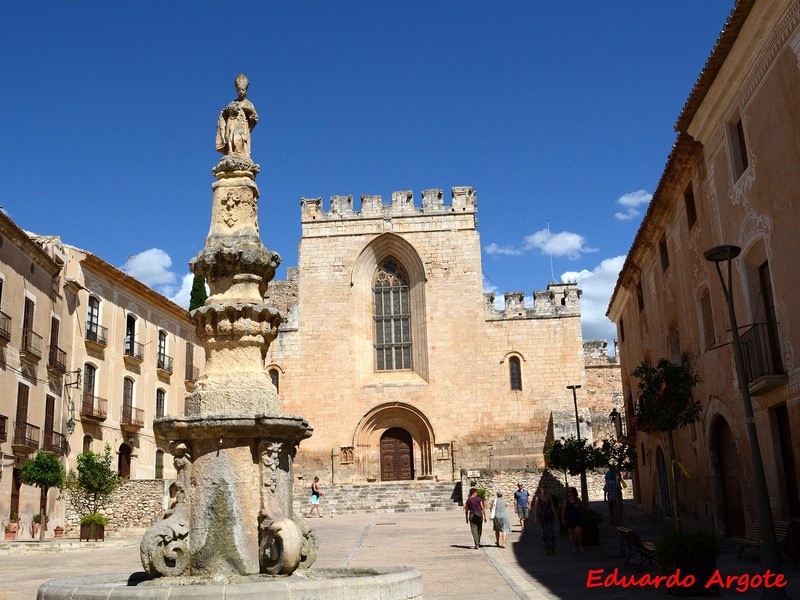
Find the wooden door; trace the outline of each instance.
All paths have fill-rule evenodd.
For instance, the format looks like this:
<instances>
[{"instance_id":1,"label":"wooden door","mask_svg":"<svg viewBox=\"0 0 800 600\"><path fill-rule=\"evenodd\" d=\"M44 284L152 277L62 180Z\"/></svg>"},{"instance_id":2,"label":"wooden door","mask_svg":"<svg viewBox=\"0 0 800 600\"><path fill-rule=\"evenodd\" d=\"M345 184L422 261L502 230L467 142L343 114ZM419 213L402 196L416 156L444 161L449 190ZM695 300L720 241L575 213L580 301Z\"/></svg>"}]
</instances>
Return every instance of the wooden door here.
<instances>
[{"instance_id":1,"label":"wooden door","mask_svg":"<svg viewBox=\"0 0 800 600\"><path fill-rule=\"evenodd\" d=\"M405 430L400 428L390 428L382 435L380 443L381 467L381 477L382 481L409 480L414 479L413 468L412 436Z\"/></svg>"},{"instance_id":2,"label":"wooden door","mask_svg":"<svg viewBox=\"0 0 800 600\"><path fill-rule=\"evenodd\" d=\"M131 447L126 444L121 444L119 448L118 467L118 475L122 478L130 478L131 460Z\"/></svg>"},{"instance_id":3,"label":"wooden door","mask_svg":"<svg viewBox=\"0 0 800 600\"><path fill-rule=\"evenodd\" d=\"M742 472L733 433L725 420L720 417L716 428L717 432L716 439L717 458L719 467L719 475L722 491L723 511L727 536L744 535L745 531L744 513L740 481Z\"/></svg>"}]
</instances>

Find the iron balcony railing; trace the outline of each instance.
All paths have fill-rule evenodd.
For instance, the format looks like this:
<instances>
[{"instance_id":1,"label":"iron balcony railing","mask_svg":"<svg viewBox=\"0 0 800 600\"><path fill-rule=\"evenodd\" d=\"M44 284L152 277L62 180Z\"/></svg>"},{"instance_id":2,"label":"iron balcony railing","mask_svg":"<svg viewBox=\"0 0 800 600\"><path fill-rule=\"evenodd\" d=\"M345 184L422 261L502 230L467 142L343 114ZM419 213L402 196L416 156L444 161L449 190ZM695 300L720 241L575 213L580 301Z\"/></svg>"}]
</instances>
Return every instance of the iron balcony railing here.
<instances>
[{"instance_id":1,"label":"iron balcony railing","mask_svg":"<svg viewBox=\"0 0 800 600\"><path fill-rule=\"evenodd\" d=\"M0 311L0 338L10 341L11 337L11 317L5 313Z\"/></svg>"},{"instance_id":2,"label":"iron balcony railing","mask_svg":"<svg viewBox=\"0 0 800 600\"><path fill-rule=\"evenodd\" d=\"M0 442L4 442L7 441L7 426L8 418L4 415L0 415Z\"/></svg>"},{"instance_id":3,"label":"iron balcony railing","mask_svg":"<svg viewBox=\"0 0 800 600\"><path fill-rule=\"evenodd\" d=\"M57 432L51 432L45 441L44 449L59 455L66 455L66 436Z\"/></svg>"},{"instance_id":4,"label":"iron balcony railing","mask_svg":"<svg viewBox=\"0 0 800 600\"><path fill-rule=\"evenodd\" d=\"M12 445L31 449L39 449L40 432L40 428L29 423L25 422L16 424Z\"/></svg>"},{"instance_id":5,"label":"iron balcony railing","mask_svg":"<svg viewBox=\"0 0 800 600\"><path fill-rule=\"evenodd\" d=\"M173 371L173 358L164 354L157 354L157 368L161 370L165 371L172 375Z\"/></svg>"},{"instance_id":6,"label":"iron balcony railing","mask_svg":"<svg viewBox=\"0 0 800 600\"><path fill-rule=\"evenodd\" d=\"M777 323L756 323L740 335L740 339L744 356L745 368L748 384L761 377L769 375L783 375L785 372L781 358Z\"/></svg>"},{"instance_id":7,"label":"iron balcony railing","mask_svg":"<svg viewBox=\"0 0 800 600\"><path fill-rule=\"evenodd\" d=\"M30 329L24 328L22 334L22 350L25 354L30 355L36 358L42 358L42 344L43 338Z\"/></svg>"},{"instance_id":8,"label":"iron balcony railing","mask_svg":"<svg viewBox=\"0 0 800 600\"><path fill-rule=\"evenodd\" d=\"M126 339L124 347L124 355L133 358L138 361L143 361L144 354L143 351L143 345L138 342L127 340Z\"/></svg>"},{"instance_id":9,"label":"iron balcony railing","mask_svg":"<svg viewBox=\"0 0 800 600\"><path fill-rule=\"evenodd\" d=\"M123 405L120 424L133 427L144 427L144 410L127 405Z\"/></svg>"},{"instance_id":10,"label":"iron balcony railing","mask_svg":"<svg viewBox=\"0 0 800 600\"><path fill-rule=\"evenodd\" d=\"M193 382L197 380L199 376L199 368L190 365L186 365L185 380L188 381Z\"/></svg>"},{"instance_id":11,"label":"iron balcony railing","mask_svg":"<svg viewBox=\"0 0 800 600\"><path fill-rule=\"evenodd\" d=\"M81 407L81 416L99 421L104 421L107 417L107 408L108 402L106 399L95 396L92 393L84 392Z\"/></svg>"},{"instance_id":12,"label":"iron balcony railing","mask_svg":"<svg viewBox=\"0 0 800 600\"><path fill-rule=\"evenodd\" d=\"M66 373L66 352L56 346L51 346L49 353L48 367L61 373Z\"/></svg>"},{"instance_id":13,"label":"iron balcony railing","mask_svg":"<svg viewBox=\"0 0 800 600\"><path fill-rule=\"evenodd\" d=\"M86 340L90 341L102 346L107 346L107 328L92 322L87 322L86 327Z\"/></svg>"}]
</instances>

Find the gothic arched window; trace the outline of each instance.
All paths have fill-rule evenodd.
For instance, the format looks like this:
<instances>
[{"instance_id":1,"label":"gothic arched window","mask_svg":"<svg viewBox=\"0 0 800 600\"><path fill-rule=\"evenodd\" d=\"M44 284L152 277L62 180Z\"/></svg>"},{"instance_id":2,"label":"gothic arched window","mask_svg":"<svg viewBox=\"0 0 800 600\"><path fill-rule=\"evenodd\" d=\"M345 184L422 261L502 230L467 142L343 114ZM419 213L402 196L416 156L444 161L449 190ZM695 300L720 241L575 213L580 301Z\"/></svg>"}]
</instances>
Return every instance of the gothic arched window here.
<instances>
[{"instance_id":1,"label":"gothic arched window","mask_svg":"<svg viewBox=\"0 0 800 600\"><path fill-rule=\"evenodd\" d=\"M409 295L409 279L403 267L393 258L389 256L380 263L373 287L374 295L375 344L376 358L376 367L377 371L402 370L412 369L411 358L411 339Z\"/></svg>"},{"instance_id":2,"label":"gothic arched window","mask_svg":"<svg viewBox=\"0 0 800 600\"><path fill-rule=\"evenodd\" d=\"M511 390L522 390L522 385L521 366L520 359L513 356L509 358L509 373Z\"/></svg>"}]
</instances>

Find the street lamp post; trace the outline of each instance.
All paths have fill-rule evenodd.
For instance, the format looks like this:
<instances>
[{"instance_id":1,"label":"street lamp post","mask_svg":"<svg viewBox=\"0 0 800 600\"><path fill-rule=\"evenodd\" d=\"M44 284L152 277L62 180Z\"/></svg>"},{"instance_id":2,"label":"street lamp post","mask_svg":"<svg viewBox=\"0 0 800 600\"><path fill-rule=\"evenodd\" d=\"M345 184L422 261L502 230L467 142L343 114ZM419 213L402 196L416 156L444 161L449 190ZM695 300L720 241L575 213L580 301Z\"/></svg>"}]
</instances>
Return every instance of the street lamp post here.
<instances>
[{"instance_id":1,"label":"street lamp post","mask_svg":"<svg viewBox=\"0 0 800 600\"><path fill-rule=\"evenodd\" d=\"M775 573L780 573L780 564L778 550L763 463L760 449L744 362L744 357L739 336L732 290L732 260L740 254L741 249L734 245L719 245L703 253L706 260L715 263L725 298L727 303L738 382L741 393L751 454L754 480L755 498L760 529L761 541L760 556L762 571L768 569ZM720 266L723 262L727 263L727 284ZM784 588L775 588L775 592L782 591L781 596L785 596Z\"/></svg>"},{"instance_id":2,"label":"street lamp post","mask_svg":"<svg viewBox=\"0 0 800 600\"><path fill-rule=\"evenodd\" d=\"M573 384L566 386L566 388L572 390L574 405L577 434L577 440L580 445L581 439L580 428L577 404L577 399L576 390L582 387L580 384ZM585 508L588 509L588 489L585 468L581 470L581 497Z\"/></svg>"}]
</instances>

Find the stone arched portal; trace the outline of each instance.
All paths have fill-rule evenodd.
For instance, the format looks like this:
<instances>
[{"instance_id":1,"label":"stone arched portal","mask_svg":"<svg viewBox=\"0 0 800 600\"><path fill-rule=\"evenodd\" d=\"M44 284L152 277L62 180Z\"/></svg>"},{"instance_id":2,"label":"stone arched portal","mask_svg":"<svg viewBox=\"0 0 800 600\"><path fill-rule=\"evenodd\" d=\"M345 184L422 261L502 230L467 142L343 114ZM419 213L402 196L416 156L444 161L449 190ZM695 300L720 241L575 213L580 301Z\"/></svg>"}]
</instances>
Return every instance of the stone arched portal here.
<instances>
[{"instance_id":1,"label":"stone arched portal","mask_svg":"<svg viewBox=\"0 0 800 600\"><path fill-rule=\"evenodd\" d=\"M379 405L372 409L361 419L354 433L355 461L357 465L359 478L369 480L385 479L389 480L406 479L425 479L433 476L432 451L434 443L434 433L429 421L422 411L408 404L396 402ZM402 465L406 451L401 447L408 442L409 448L406 459L410 461L408 470L404 470ZM383 455L386 460L392 460L391 468L387 470L387 464L382 463L382 441L384 446ZM396 459L389 459L388 452L395 452Z\"/></svg>"}]
</instances>

